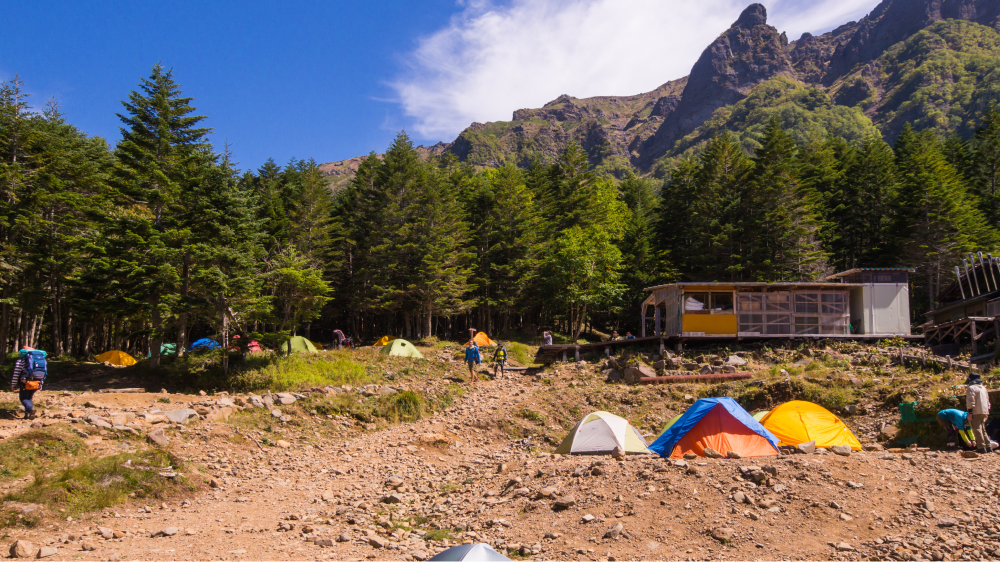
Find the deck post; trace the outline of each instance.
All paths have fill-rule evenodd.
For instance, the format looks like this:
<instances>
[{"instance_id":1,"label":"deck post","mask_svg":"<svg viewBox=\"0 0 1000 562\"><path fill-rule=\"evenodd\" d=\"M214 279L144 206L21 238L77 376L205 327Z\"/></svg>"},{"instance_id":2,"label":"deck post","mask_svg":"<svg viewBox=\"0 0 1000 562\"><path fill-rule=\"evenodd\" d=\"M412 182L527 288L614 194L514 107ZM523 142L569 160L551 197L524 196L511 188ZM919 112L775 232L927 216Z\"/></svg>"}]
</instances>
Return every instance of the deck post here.
<instances>
[{"instance_id":1,"label":"deck post","mask_svg":"<svg viewBox=\"0 0 1000 562\"><path fill-rule=\"evenodd\" d=\"M578 345L576 348L575 346L575 361L579 362L580 360L580 349Z\"/></svg>"},{"instance_id":2,"label":"deck post","mask_svg":"<svg viewBox=\"0 0 1000 562\"><path fill-rule=\"evenodd\" d=\"M562 353L562 362L567 362L567 354L565 348Z\"/></svg>"},{"instance_id":3,"label":"deck post","mask_svg":"<svg viewBox=\"0 0 1000 562\"><path fill-rule=\"evenodd\" d=\"M643 304L642 308L641 331L641 337L646 338L646 320L647 306Z\"/></svg>"},{"instance_id":4,"label":"deck post","mask_svg":"<svg viewBox=\"0 0 1000 562\"><path fill-rule=\"evenodd\" d=\"M953 370L953 360L951 355L948 355L947 357L948 363L948 367L949 371L952 370Z\"/></svg>"},{"instance_id":5,"label":"deck post","mask_svg":"<svg viewBox=\"0 0 1000 562\"><path fill-rule=\"evenodd\" d=\"M977 357L978 355L977 329L977 324L976 320L970 320L971 335L972 347L972 357Z\"/></svg>"},{"instance_id":6,"label":"deck post","mask_svg":"<svg viewBox=\"0 0 1000 562\"><path fill-rule=\"evenodd\" d=\"M665 347L664 340L662 337L659 341L659 353L661 357L664 355Z\"/></svg>"},{"instance_id":7,"label":"deck post","mask_svg":"<svg viewBox=\"0 0 1000 562\"><path fill-rule=\"evenodd\" d=\"M605 347L604 349L606 357L610 357L610 347Z\"/></svg>"},{"instance_id":8,"label":"deck post","mask_svg":"<svg viewBox=\"0 0 1000 562\"><path fill-rule=\"evenodd\" d=\"M658 305L654 310L654 336L661 336L661 310Z\"/></svg>"}]
</instances>

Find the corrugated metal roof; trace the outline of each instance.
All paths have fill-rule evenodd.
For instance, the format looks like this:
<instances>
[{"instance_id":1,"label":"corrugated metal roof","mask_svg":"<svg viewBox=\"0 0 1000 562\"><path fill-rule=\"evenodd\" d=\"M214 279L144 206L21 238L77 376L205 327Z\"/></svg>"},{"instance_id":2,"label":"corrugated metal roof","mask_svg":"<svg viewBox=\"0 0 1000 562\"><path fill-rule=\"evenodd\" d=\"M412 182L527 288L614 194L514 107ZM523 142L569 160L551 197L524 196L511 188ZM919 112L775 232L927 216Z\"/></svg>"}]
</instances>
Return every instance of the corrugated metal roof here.
<instances>
[{"instance_id":1,"label":"corrugated metal roof","mask_svg":"<svg viewBox=\"0 0 1000 562\"><path fill-rule=\"evenodd\" d=\"M834 274L826 277L827 280L834 279L838 279L855 273L866 272L900 272L915 273L916 269L914 268L855 268L850 270Z\"/></svg>"},{"instance_id":2,"label":"corrugated metal roof","mask_svg":"<svg viewBox=\"0 0 1000 562\"><path fill-rule=\"evenodd\" d=\"M709 288L718 287L735 287L737 290L741 288L777 288L781 289L802 288L810 288L830 290L865 286L861 284L834 283L816 282L784 282L776 283L754 282L680 282L676 283L656 286L643 289L646 291L651 291L673 287L681 288L690 287L705 287Z\"/></svg>"}]
</instances>

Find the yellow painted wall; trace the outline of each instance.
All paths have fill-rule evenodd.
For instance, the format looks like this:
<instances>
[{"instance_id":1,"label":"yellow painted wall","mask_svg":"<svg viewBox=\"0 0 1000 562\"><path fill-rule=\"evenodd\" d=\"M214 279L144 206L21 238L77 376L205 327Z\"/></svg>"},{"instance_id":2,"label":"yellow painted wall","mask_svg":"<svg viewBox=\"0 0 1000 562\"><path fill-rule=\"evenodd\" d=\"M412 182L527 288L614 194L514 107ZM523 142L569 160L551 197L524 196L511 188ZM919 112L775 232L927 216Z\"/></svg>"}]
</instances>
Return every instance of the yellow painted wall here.
<instances>
[{"instance_id":1,"label":"yellow painted wall","mask_svg":"<svg viewBox=\"0 0 1000 562\"><path fill-rule=\"evenodd\" d=\"M738 330L737 315L733 314L721 315L695 314L683 315L683 332L703 332L707 335L736 335Z\"/></svg>"}]
</instances>

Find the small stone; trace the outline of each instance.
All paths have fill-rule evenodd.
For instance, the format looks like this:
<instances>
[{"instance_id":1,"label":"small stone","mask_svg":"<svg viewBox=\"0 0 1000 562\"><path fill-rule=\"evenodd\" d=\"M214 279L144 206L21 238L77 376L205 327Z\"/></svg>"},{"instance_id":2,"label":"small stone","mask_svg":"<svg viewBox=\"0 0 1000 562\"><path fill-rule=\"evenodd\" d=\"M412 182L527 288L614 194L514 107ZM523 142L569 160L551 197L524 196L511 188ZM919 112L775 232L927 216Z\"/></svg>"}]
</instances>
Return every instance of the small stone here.
<instances>
[{"instance_id":1,"label":"small stone","mask_svg":"<svg viewBox=\"0 0 1000 562\"><path fill-rule=\"evenodd\" d=\"M727 458L732 459L741 459L742 457L738 452L732 451L727 451L726 456Z\"/></svg>"},{"instance_id":2,"label":"small stone","mask_svg":"<svg viewBox=\"0 0 1000 562\"><path fill-rule=\"evenodd\" d=\"M556 494L557 490L555 487L546 487L539 490L538 495L539 498L551 498Z\"/></svg>"},{"instance_id":3,"label":"small stone","mask_svg":"<svg viewBox=\"0 0 1000 562\"><path fill-rule=\"evenodd\" d=\"M283 440L278 440L275 445L279 447L280 448L287 449L291 447L291 443L287 441Z\"/></svg>"},{"instance_id":4,"label":"small stone","mask_svg":"<svg viewBox=\"0 0 1000 562\"><path fill-rule=\"evenodd\" d=\"M113 538L114 533L113 529L106 527L98 527L97 531L100 536L105 540L109 540Z\"/></svg>"},{"instance_id":5,"label":"small stone","mask_svg":"<svg viewBox=\"0 0 1000 562\"><path fill-rule=\"evenodd\" d=\"M846 457L851 455L852 450L850 446L846 445L835 445L831 447L830 446L830 450L837 455Z\"/></svg>"},{"instance_id":6,"label":"small stone","mask_svg":"<svg viewBox=\"0 0 1000 562\"><path fill-rule=\"evenodd\" d=\"M841 543L837 543L835 547L837 551L842 552L851 552L855 550L849 543L843 542L839 542Z\"/></svg>"},{"instance_id":7,"label":"small stone","mask_svg":"<svg viewBox=\"0 0 1000 562\"><path fill-rule=\"evenodd\" d=\"M218 479L212 477L209 483L209 484L211 488L217 489L221 487L221 484Z\"/></svg>"},{"instance_id":8,"label":"small stone","mask_svg":"<svg viewBox=\"0 0 1000 562\"><path fill-rule=\"evenodd\" d=\"M157 446L162 447L166 447L169 443L169 438L165 434L164 429L155 429L147 434L147 440L151 443Z\"/></svg>"},{"instance_id":9,"label":"small stone","mask_svg":"<svg viewBox=\"0 0 1000 562\"><path fill-rule=\"evenodd\" d=\"M614 539L618 537L624 529L624 525L620 522L618 522L610 529L604 534L604 539Z\"/></svg>"},{"instance_id":10,"label":"small stone","mask_svg":"<svg viewBox=\"0 0 1000 562\"><path fill-rule=\"evenodd\" d=\"M331 490L324 490L321 495L321 499L328 502L333 501L336 497L335 493Z\"/></svg>"},{"instance_id":11,"label":"small stone","mask_svg":"<svg viewBox=\"0 0 1000 562\"><path fill-rule=\"evenodd\" d=\"M393 504L398 504L402 502L404 498L398 494L392 494L382 499L382 503Z\"/></svg>"},{"instance_id":12,"label":"small stone","mask_svg":"<svg viewBox=\"0 0 1000 562\"><path fill-rule=\"evenodd\" d=\"M611 454L612 457L618 460L624 460L626 455L624 450L620 446L616 446L613 450Z\"/></svg>"},{"instance_id":13,"label":"small stone","mask_svg":"<svg viewBox=\"0 0 1000 562\"><path fill-rule=\"evenodd\" d=\"M962 451L961 454L962 457L968 459L974 459L979 457L979 454L975 451Z\"/></svg>"},{"instance_id":14,"label":"small stone","mask_svg":"<svg viewBox=\"0 0 1000 562\"><path fill-rule=\"evenodd\" d=\"M34 557L37 551L31 542L23 540L18 540L11 545L9 549L10 558L30 558Z\"/></svg>"},{"instance_id":15,"label":"small stone","mask_svg":"<svg viewBox=\"0 0 1000 562\"><path fill-rule=\"evenodd\" d=\"M706 447L704 450L704 453L707 458L716 459L722 458L723 456L722 454L710 447Z\"/></svg>"},{"instance_id":16,"label":"small stone","mask_svg":"<svg viewBox=\"0 0 1000 562\"><path fill-rule=\"evenodd\" d=\"M953 527L959 524L957 520L953 518L942 518L938 520L938 526L945 528Z\"/></svg>"},{"instance_id":17,"label":"small stone","mask_svg":"<svg viewBox=\"0 0 1000 562\"><path fill-rule=\"evenodd\" d=\"M41 547L38 552L36 558L41 559L46 558L54 556L58 553L58 549L54 547Z\"/></svg>"},{"instance_id":18,"label":"small stone","mask_svg":"<svg viewBox=\"0 0 1000 562\"><path fill-rule=\"evenodd\" d=\"M735 531L731 528L725 527L720 527L713 530L711 534L713 538L724 544L730 542L735 535Z\"/></svg>"},{"instance_id":19,"label":"small stone","mask_svg":"<svg viewBox=\"0 0 1000 562\"><path fill-rule=\"evenodd\" d=\"M81 548L84 551L95 551L97 548L95 544L91 542L87 541L86 541L82 543Z\"/></svg>"},{"instance_id":20,"label":"small stone","mask_svg":"<svg viewBox=\"0 0 1000 562\"><path fill-rule=\"evenodd\" d=\"M582 517L582 521L585 523L589 523L595 520L597 518L591 514L587 514Z\"/></svg>"},{"instance_id":21,"label":"small stone","mask_svg":"<svg viewBox=\"0 0 1000 562\"><path fill-rule=\"evenodd\" d=\"M840 517L840 519L846 522L852 521L853 517L845 513L841 513L839 517Z\"/></svg>"},{"instance_id":22,"label":"small stone","mask_svg":"<svg viewBox=\"0 0 1000 562\"><path fill-rule=\"evenodd\" d=\"M733 499L736 503L741 504L746 502L747 498L747 496L742 492L738 491L733 494Z\"/></svg>"},{"instance_id":23,"label":"small stone","mask_svg":"<svg viewBox=\"0 0 1000 562\"><path fill-rule=\"evenodd\" d=\"M694 460L698 458L698 457L699 456L694 453L686 453L683 455L685 460Z\"/></svg>"},{"instance_id":24,"label":"small stone","mask_svg":"<svg viewBox=\"0 0 1000 562\"><path fill-rule=\"evenodd\" d=\"M377 536L373 536L368 538L368 542L370 546L380 549L386 547L387 541Z\"/></svg>"},{"instance_id":25,"label":"small stone","mask_svg":"<svg viewBox=\"0 0 1000 562\"><path fill-rule=\"evenodd\" d=\"M176 535L179 533L179 529L176 527L167 527L157 532L155 536L171 537Z\"/></svg>"},{"instance_id":26,"label":"small stone","mask_svg":"<svg viewBox=\"0 0 1000 562\"><path fill-rule=\"evenodd\" d=\"M574 496L568 495L569 496L564 496L555 501L552 507L557 510L567 509L576 505L576 500Z\"/></svg>"},{"instance_id":27,"label":"small stone","mask_svg":"<svg viewBox=\"0 0 1000 562\"><path fill-rule=\"evenodd\" d=\"M799 452L805 454L811 454L815 453L816 449L816 442L814 441L798 444L796 447Z\"/></svg>"},{"instance_id":28,"label":"small stone","mask_svg":"<svg viewBox=\"0 0 1000 562\"><path fill-rule=\"evenodd\" d=\"M772 488L772 491L776 493L782 493L786 491L787 487L783 484L777 483L779 484L775 484Z\"/></svg>"},{"instance_id":29,"label":"small stone","mask_svg":"<svg viewBox=\"0 0 1000 562\"><path fill-rule=\"evenodd\" d=\"M591 470L591 475L594 476L601 476L605 474L604 470L602 468L598 467L593 467Z\"/></svg>"}]
</instances>

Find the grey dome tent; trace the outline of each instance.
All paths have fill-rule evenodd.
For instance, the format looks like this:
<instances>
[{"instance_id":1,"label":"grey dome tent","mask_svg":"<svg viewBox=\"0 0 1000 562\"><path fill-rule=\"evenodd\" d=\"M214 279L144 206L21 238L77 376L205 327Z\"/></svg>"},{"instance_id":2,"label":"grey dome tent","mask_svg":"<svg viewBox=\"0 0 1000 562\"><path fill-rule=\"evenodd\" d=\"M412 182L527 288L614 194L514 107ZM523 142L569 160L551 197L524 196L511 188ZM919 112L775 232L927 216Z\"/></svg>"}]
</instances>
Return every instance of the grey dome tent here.
<instances>
[{"instance_id":1,"label":"grey dome tent","mask_svg":"<svg viewBox=\"0 0 1000 562\"><path fill-rule=\"evenodd\" d=\"M483 543L478 544L460 545L441 552L428 560L433 561L447 561L458 562L462 561L479 562L510 561L510 559L496 551L490 545Z\"/></svg>"}]
</instances>

